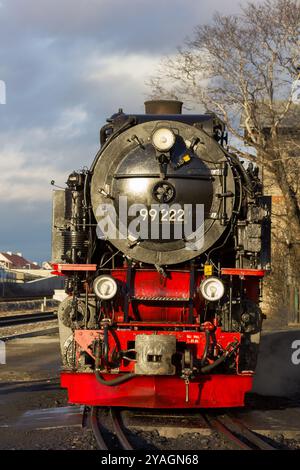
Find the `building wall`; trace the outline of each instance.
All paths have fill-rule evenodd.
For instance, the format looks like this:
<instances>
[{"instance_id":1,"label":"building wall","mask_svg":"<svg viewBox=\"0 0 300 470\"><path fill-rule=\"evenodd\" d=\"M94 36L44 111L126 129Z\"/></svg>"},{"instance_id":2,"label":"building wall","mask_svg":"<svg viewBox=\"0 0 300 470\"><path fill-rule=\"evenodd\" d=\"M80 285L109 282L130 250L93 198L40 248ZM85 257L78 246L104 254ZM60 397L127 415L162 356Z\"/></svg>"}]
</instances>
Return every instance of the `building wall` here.
<instances>
[{"instance_id":1,"label":"building wall","mask_svg":"<svg viewBox=\"0 0 300 470\"><path fill-rule=\"evenodd\" d=\"M295 257L291 253L286 241L288 232L290 228L287 224L284 216L286 212L283 195L279 187L275 185L272 177L268 172L264 171L263 176L264 194L272 196L272 234L271 238L272 248L272 271L265 279L263 288L262 309L267 316L266 325L282 327L291 324L300 324L299 285L299 279L295 274L291 261Z\"/></svg>"},{"instance_id":2,"label":"building wall","mask_svg":"<svg viewBox=\"0 0 300 470\"><path fill-rule=\"evenodd\" d=\"M59 289L63 289L64 285L64 278L61 276L52 276L48 278L43 278L23 283L13 282L0 282L0 298L12 298L24 297L49 296L53 296L55 290Z\"/></svg>"},{"instance_id":3,"label":"building wall","mask_svg":"<svg viewBox=\"0 0 300 470\"><path fill-rule=\"evenodd\" d=\"M50 270L40 269L11 269L12 272L29 275L30 276L33 278L49 277L53 276L52 275Z\"/></svg>"},{"instance_id":4,"label":"building wall","mask_svg":"<svg viewBox=\"0 0 300 470\"><path fill-rule=\"evenodd\" d=\"M3 266L5 268L9 268L11 264L0 252L0 266Z\"/></svg>"}]
</instances>

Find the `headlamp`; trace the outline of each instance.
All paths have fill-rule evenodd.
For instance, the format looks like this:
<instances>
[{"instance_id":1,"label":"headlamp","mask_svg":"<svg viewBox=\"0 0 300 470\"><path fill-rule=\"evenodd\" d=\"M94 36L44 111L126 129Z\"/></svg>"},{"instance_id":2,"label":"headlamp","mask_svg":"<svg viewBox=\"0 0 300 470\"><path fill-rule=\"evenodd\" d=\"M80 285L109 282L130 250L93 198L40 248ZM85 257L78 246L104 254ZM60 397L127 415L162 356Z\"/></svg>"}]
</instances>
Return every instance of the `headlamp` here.
<instances>
[{"instance_id":1,"label":"headlamp","mask_svg":"<svg viewBox=\"0 0 300 470\"><path fill-rule=\"evenodd\" d=\"M175 135L171 129L162 127L155 130L152 135L152 142L155 148L159 151L169 151L173 146L175 142Z\"/></svg>"},{"instance_id":2,"label":"headlamp","mask_svg":"<svg viewBox=\"0 0 300 470\"><path fill-rule=\"evenodd\" d=\"M224 285L222 281L218 278L214 277L209 277L202 281L200 285L200 289L201 293L206 300L213 301L218 301L224 294Z\"/></svg>"},{"instance_id":3,"label":"headlamp","mask_svg":"<svg viewBox=\"0 0 300 470\"><path fill-rule=\"evenodd\" d=\"M96 296L102 300L109 300L113 298L116 294L117 292L117 284L114 278L108 275L102 275L95 278L95 279L93 283L93 289Z\"/></svg>"}]
</instances>

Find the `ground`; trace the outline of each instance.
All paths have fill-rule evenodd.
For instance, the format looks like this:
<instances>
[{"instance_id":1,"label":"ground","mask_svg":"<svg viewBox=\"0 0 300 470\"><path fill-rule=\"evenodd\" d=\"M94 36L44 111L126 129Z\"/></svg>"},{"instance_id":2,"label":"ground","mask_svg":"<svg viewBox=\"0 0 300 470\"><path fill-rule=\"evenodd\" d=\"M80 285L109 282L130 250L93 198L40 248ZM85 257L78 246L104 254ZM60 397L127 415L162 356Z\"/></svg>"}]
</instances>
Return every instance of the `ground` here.
<instances>
[{"instance_id":1,"label":"ground","mask_svg":"<svg viewBox=\"0 0 300 470\"><path fill-rule=\"evenodd\" d=\"M0 449L96 449L96 444L90 429L82 429L80 425L81 421L80 410L76 407L72 408L74 414L70 416L65 413L67 404L67 393L59 387L59 374L60 362L58 336L53 327L53 322L48 325L49 330L40 335L13 339L6 342L7 350L7 364L0 367ZM197 425L188 424L185 418L180 419L176 427L168 426L156 418L146 425L142 418L138 426L133 427L129 436L133 444L142 449L156 449L171 450L228 449L233 445L227 442L217 434L206 431L197 432ZM271 399L251 395L248 400L248 409L250 418L253 409L261 408L265 414L266 418L275 423L272 408L277 409L277 415L283 406L284 415L288 410L295 414L296 406L299 413L299 403L294 400ZM272 434L272 439L276 441L278 446L284 445L290 448L300 448L300 440L293 438L298 434L289 434L287 439L282 433L279 426L275 426L275 430ZM53 408L61 408L61 413L55 411L55 420L53 416ZM48 409L50 413L44 412L40 413L41 409ZM114 438L112 437L110 446L114 447ZM23 332L28 333L28 325ZM158 430L153 429L157 422ZM34 326L37 331L39 326Z\"/></svg>"}]
</instances>

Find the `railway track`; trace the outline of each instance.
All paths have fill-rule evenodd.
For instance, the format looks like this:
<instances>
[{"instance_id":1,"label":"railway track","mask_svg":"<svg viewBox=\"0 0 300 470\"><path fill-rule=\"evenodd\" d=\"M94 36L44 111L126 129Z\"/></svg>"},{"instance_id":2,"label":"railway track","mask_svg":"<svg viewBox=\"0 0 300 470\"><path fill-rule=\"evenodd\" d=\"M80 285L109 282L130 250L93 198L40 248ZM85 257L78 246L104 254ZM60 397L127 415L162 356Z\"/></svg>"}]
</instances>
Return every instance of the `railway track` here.
<instances>
[{"instance_id":1,"label":"railway track","mask_svg":"<svg viewBox=\"0 0 300 470\"><path fill-rule=\"evenodd\" d=\"M48 311L50 312L39 312L24 314L16 315L12 315L0 317L0 328L3 327L26 324L52 320L56 318L56 316L53 311Z\"/></svg>"},{"instance_id":2,"label":"railway track","mask_svg":"<svg viewBox=\"0 0 300 470\"><path fill-rule=\"evenodd\" d=\"M211 428L220 434L228 441L240 449L245 450L276 450L278 449L267 442L260 436L252 431L239 419L229 414L227 414L220 416L215 416L213 417L207 414L204 415L204 416Z\"/></svg>"},{"instance_id":3,"label":"railway track","mask_svg":"<svg viewBox=\"0 0 300 470\"><path fill-rule=\"evenodd\" d=\"M211 415L207 413L200 413L211 429L216 432L224 438L235 448L243 450L278 450L272 445L260 436L252 431L239 419L229 414L219 415ZM128 431L127 432L122 419L122 411L110 407L109 413L111 424L110 428L113 430L113 434L117 439L118 448L124 450L135 450L132 444L127 437ZM91 411L91 425L99 450L111 450L110 438L107 423L104 426L101 421L99 413L100 409L94 406Z\"/></svg>"},{"instance_id":4,"label":"railway track","mask_svg":"<svg viewBox=\"0 0 300 470\"><path fill-rule=\"evenodd\" d=\"M23 297L0 297L0 306L2 302L3 303L9 303L25 301L39 301L43 302L44 298L48 299L46 300L51 300L53 297L50 295L43 296Z\"/></svg>"},{"instance_id":5,"label":"railway track","mask_svg":"<svg viewBox=\"0 0 300 470\"><path fill-rule=\"evenodd\" d=\"M122 419L121 412L110 407L110 417L112 422L114 433L118 440L119 447L123 450L134 450L134 448L129 441L126 436ZM102 424L100 423L98 407L93 407L91 413L91 424L92 428L97 444L98 448L101 450L109 450L109 445L106 440L105 435Z\"/></svg>"}]
</instances>

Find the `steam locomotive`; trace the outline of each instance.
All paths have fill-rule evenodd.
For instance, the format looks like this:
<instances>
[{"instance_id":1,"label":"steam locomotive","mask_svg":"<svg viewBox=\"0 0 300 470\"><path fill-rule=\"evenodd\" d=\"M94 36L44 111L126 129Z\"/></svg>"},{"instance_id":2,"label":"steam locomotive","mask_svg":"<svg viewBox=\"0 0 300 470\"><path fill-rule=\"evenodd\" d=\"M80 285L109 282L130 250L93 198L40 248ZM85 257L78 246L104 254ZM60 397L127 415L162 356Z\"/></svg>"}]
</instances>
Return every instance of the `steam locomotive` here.
<instances>
[{"instance_id":1,"label":"steam locomotive","mask_svg":"<svg viewBox=\"0 0 300 470\"><path fill-rule=\"evenodd\" d=\"M61 385L68 389L69 402L91 406L161 408L206 408L243 406L246 392L251 390L257 355L263 316L259 306L263 276L270 268L270 198L263 195L257 168L250 162L246 170L238 155L228 152L226 127L215 114L181 114L182 102L159 100L146 102L145 115L125 114L121 108L100 130L100 148L90 168L70 173L64 190L55 190L53 200L52 253L54 273L65 276L66 299L61 302L58 313L62 362Z\"/></svg>"}]
</instances>

